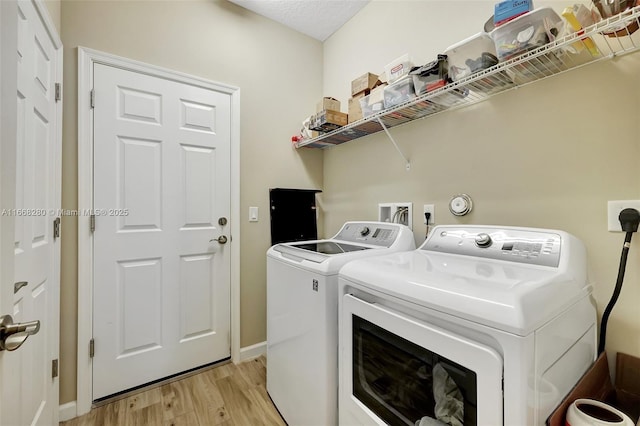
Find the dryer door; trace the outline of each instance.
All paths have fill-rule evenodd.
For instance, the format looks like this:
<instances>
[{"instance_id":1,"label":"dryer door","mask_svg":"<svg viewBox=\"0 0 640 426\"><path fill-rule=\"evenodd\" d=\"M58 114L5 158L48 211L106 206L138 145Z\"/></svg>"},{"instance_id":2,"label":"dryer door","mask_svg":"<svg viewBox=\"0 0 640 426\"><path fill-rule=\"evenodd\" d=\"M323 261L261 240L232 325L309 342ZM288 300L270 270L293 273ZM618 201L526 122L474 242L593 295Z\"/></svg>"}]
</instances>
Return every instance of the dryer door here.
<instances>
[{"instance_id":1,"label":"dryer door","mask_svg":"<svg viewBox=\"0 0 640 426\"><path fill-rule=\"evenodd\" d=\"M502 387L503 365L501 356L491 348L376 303L369 303L351 295L345 295L342 299L339 371L340 389L339 408L340 424L385 425L414 425L431 424L428 418L437 419L449 424L480 425L501 425L503 421L503 400Z\"/></svg>"}]
</instances>

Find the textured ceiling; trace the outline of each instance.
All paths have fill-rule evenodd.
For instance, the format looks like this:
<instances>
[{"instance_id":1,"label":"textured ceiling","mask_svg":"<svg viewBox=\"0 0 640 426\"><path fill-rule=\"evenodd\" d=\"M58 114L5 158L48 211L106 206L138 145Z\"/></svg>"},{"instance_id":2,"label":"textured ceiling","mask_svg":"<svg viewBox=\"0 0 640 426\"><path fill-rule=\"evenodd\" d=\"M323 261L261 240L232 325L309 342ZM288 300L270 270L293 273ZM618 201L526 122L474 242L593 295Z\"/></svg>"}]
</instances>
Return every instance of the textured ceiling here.
<instances>
[{"instance_id":1,"label":"textured ceiling","mask_svg":"<svg viewBox=\"0 0 640 426\"><path fill-rule=\"evenodd\" d=\"M228 0L252 11L321 41L325 40L365 6L371 0Z\"/></svg>"}]
</instances>

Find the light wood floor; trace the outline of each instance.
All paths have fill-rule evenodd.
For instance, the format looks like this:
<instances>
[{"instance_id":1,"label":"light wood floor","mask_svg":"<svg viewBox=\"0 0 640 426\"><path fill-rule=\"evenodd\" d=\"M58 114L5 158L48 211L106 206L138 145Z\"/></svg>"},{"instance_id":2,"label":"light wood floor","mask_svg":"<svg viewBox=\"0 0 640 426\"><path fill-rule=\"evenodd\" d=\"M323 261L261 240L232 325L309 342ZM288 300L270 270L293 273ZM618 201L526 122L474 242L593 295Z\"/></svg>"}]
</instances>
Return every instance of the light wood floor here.
<instances>
[{"instance_id":1,"label":"light wood floor","mask_svg":"<svg viewBox=\"0 0 640 426\"><path fill-rule=\"evenodd\" d=\"M219 425L230 426L285 425L266 392L266 358L262 357L236 365L231 363L210 369L196 375L157 387L93 409L88 414L59 424L63 426L146 426L150 425L175 426L202 426Z\"/></svg>"}]
</instances>

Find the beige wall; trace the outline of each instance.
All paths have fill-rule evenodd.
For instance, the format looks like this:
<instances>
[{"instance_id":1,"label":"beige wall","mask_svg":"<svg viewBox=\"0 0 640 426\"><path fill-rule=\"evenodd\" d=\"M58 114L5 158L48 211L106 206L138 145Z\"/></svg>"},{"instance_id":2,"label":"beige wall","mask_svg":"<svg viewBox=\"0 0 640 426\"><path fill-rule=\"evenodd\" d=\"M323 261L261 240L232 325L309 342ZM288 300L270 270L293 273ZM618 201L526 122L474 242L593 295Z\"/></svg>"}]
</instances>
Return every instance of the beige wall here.
<instances>
[{"instance_id":1,"label":"beige wall","mask_svg":"<svg viewBox=\"0 0 640 426\"><path fill-rule=\"evenodd\" d=\"M60 35L61 23L61 0L44 0L44 3L47 7L47 9L52 21Z\"/></svg>"},{"instance_id":2,"label":"beige wall","mask_svg":"<svg viewBox=\"0 0 640 426\"><path fill-rule=\"evenodd\" d=\"M322 74L322 44L225 1L66 1L62 2L62 37L64 49L63 209L76 209L77 202L77 46L83 46L241 87L241 346L248 346L266 340L265 291L266 267L265 254L270 242L268 188L275 187L322 188L322 152L314 150L294 151L289 138L297 131L304 116L312 113L321 94ZM76 220L65 216L62 261L61 308L61 375L60 404L76 399L77 243ZM248 223L248 206L259 206L260 222Z\"/></svg>"},{"instance_id":3,"label":"beige wall","mask_svg":"<svg viewBox=\"0 0 640 426\"><path fill-rule=\"evenodd\" d=\"M326 233L334 232L347 219L377 219L377 202L414 202L413 224L417 242L424 240L422 205L430 202L436 205L435 218L438 224L472 223L540 227L566 230L580 238L587 246L590 276L599 313L605 308L614 287L624 234L607 232L607 200L640 199L640 119L640 55L636 53L580 69L493 97L488 101L460 110L446 112L390 131L412 163L408 173L401 159L385 136L380 134L347 143L324 151L324 199ZM367 71L381 72L385 64L404 53L409 53L418 64L430 61L448 46L481 30L486 19L492 15L493 1L373 1L324 44L324 93L347 100L350 80ZM610 353L620 351L640 357L640 282L640 236L632 246L623 291L609 323L607 348ZM475 209L467 216L458 219L448 212L448 200L457 193L470 193ZM536 7L551 4L560 12L567 2L536 2Z\"/></svg>"},{"instance_id":4,"label":"beige wall","mask_svg":"<svg viewBox=\"0 0 640 426\"><path fill-rule=\"evenodd\" d=\"M268 187L324 188L321 203L327 236L348 219L377 219L377 202L412 201L416 210L413 219L418 243L424 231L419 212L423 203L435 203L437 223L477 223L544 227L568 230L587 244L595 299L601 312L612 291L623 235L606 232L606 200L640 198L638 119L640 84L636 78L640 65L637 54L582 69L497 96L482 104L423 120L391 131L412 162L412 171L406 172L399 156L384 136L378 135L323 151L291 149L288 141L321 94L338 97L346 106L350 80L367 71L379 72L388 61L409 52L417 64L429 61L444 48L479 31L492 10L492 1L373 1L324 45L224 1L126 1L71 1L47 2L65 45L63 173L63 208L77 208L77 139L76 128L77 46L85 46L241 87L241 346L265 341L265 252L269 244ZM61 404L75 399L76 378L77 252L75 220L65 216L62 259L61 318ZM640 250L632 246L625 286L609 326L609 350L640 355L640 319L636 307L640 297L639 275ZM448 198L459 192L468 192L476 202L473 213L458 220L447 212ZM246 222L248 206L260 207L260 223ZM559 3L538 1L535 6Z\"/></svg>"}]
</instances>

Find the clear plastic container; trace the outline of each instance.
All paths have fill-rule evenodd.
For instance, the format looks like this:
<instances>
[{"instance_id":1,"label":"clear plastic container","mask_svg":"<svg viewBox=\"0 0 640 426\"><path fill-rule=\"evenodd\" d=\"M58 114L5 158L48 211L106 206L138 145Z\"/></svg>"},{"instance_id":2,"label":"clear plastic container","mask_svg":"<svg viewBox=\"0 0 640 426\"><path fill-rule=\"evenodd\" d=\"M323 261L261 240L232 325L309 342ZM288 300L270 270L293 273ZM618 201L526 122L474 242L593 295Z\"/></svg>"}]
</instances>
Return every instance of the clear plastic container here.
<instances>
[{"instance_id":1,"label":"clear plastic container","mask_svg":"<svg viewBox=\"0 0 640 426\"><path fill-rule=\"evenodd\" d=\"M400 104L416 98L416 94L414 88L413 79L408 75L393 83L384 88L384 108L386 109Z\"/></svg>"},{"instance_id":2,"label":"clear plastic container","mask_svg":"<svg viewBox=\"0 0 640 426\"><path fill-rule=\"evenodd\" d=\"M563 21L553 9L548 7L531 11L505 24L494 29L490 34L494 42L497 56L500 61L504 61L510 59L528 51L542 46L554 40L557 35L563 32Z\"/></svg>"},{"instance_id":3,"label":"clear plastic container","mask_svg":"<svg viewBox=\"0 0 640 426\"><path fill-rule=\"evenodd\" d=\"M454 81L464 78L474 73L490 67L498 63L494 41L486 32L480 32L447 48L443 53L447 55L448 67L448 76Z\"/></svg>"},{"instance_id":4,"label":"clear plastic container","mask_svg":"<svg viewBox=\"0 0 640 426\"><path fill-rule=\"evenodd\" d=\"M391 62L385 66L385 71L387 80L389 84L393 83L408 74L413 66L413 63L410 59L408 54L405 54Z\"/></svg>"}]
</instances>

